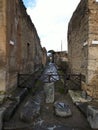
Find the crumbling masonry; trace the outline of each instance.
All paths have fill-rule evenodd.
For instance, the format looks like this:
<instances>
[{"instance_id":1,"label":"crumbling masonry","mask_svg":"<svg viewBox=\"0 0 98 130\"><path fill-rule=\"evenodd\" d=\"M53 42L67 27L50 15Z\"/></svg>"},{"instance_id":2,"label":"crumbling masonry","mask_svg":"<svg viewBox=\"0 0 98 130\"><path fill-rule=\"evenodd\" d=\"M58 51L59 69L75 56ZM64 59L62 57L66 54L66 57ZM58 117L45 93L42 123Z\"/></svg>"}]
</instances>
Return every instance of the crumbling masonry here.
<instances>
[{"instance_id":1,"label":"crumbling masonry","mask_svg":"<svg viewBox=\"0 0 98 130\"><path fill-rule=\"evenodd\" d=\"M98 2L95 0L81 0L72 17L69 23L68 32L68 47L69 61L70 69L71 73L81 73L82 75L82 89L86 91L89 95L95 98L98 98Z\"/></svg>"},{"instance_id":2,"label":"crumbling masonry","mask_svg":"<svg viewBox=\"0 0 98 130\"><path fill-rule=\"evenodd\" d=\"M40 40L35 27L31 20L29 16L26 12L26 9L22 1L23 0L0 0L0 92L4 92L4 93L12 91L17 85L17 73L23 73L25 74L32 73L42 65L43 57L43 50L40 44Z\"/></svg>"}]
</instances>

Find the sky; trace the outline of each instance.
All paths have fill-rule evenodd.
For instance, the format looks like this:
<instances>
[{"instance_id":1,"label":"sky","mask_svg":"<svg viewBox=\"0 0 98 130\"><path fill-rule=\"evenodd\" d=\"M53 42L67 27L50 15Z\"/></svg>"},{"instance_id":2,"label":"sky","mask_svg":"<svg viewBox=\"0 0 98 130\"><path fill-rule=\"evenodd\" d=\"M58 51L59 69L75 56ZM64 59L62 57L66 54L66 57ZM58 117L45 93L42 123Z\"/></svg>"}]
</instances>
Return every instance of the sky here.
<instances>
[{"instance_id":1,"label":"sky","mask_svg":"<svg viewBox=\"0 0 98 130\"><path fill-rule=\"evenodd\" d=\"M68 24L72 15L80 1L81 0L23 0L25 7L26 5L27 11L27 12L30 16L36 28L38 35L39 35L42 47L46 47L47 51L50 50L59 51L63 51L67 50L67 36Z\"/></svg>"}]
</instances>

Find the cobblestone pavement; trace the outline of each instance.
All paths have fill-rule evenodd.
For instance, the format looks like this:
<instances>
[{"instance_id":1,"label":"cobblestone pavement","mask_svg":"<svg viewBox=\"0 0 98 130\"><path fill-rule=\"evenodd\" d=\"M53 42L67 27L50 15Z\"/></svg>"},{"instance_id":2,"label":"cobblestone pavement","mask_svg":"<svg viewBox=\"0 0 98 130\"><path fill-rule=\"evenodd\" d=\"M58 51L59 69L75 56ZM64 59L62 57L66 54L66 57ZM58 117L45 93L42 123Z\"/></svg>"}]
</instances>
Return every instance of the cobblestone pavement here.
<instances>
[{"instance_id":1,"label":"cobblestone pavement","mask_svg":"<svg viewBox=\"0 0 98 130\"><path fill-rule=\"evenodd\" d=\"M54 63L49 63L46 67L41 77L41 80L44 82L54 82L58 80L59 80L58 72L57 71L56 67Z\"/></svg>"}]
</instances>

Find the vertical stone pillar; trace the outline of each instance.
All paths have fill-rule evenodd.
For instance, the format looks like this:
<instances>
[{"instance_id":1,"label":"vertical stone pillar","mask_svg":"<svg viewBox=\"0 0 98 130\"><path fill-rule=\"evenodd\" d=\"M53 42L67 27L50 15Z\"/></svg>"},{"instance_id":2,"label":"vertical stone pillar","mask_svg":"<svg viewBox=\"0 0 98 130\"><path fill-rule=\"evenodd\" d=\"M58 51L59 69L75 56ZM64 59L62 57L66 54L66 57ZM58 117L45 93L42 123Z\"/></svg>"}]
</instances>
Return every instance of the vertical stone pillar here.
<instances>
[{"instance_id":1,"label":"vertical stone pillar","mask_svg":"<svg viewBox=\"0 0 98 130\"><path fill-rule=\"evenodd\" d=\"M45 97L46 99L45 98L46 103L53 103L54 101L54 82L50 83L45 83L44 86Z\"/></svg>"}]
</instances>

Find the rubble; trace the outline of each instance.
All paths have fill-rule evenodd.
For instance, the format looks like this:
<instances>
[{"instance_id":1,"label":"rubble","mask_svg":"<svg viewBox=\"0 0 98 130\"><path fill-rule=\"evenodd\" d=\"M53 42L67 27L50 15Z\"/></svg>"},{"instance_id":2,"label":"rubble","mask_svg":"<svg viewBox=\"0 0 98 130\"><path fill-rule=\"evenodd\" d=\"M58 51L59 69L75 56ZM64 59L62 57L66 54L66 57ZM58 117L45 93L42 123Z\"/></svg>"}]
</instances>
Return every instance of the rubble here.
<instances>
[{"instance_id":1,"label":"rubble","mask_svg":"<svg viewBox=\"0 0 98 130\"><path fill-rule=\"evenodd\" d=\"M91 130L90 126L87 120L79 110L73 103L68 93L64 93L62 94L59 90L58 92L58 87L61 87L61 84L55 84L55 91L51 100L53 101L52 103L46 103L45 100L45 91L46 87L45 86L51 87L52 85L52 93L54 90L54 83L49 83L43 82L45 83L44 87L42 81L40 85L39 82L35 87L37 86L36 93L35 93L31 95L31 91L27 91L30 92L28 95L24 101L23 101L18 109L11 119L11 120L4 122L4 130L10 129L11 130L17 129L24 129L29 130L27 129L40 130L79 130ZM54 102L53 100L55 95L56 102L54 103ZM56 113L56 109L58 114L54 114L54 109ZM48 94L48 98L50 102L49 96L50 97ZM55 103L56 106L52 107ZM50 95L50 90L49 93ZM65 109L66 107L66 111ZM60 81L61 83L61 80ZM62 115L59 115L60 114Z\"/></svg>"},{"instance_id":2,"label":"rubble","mask_svg":"<svg viewBox=\"0 0 98 130\"><path fill-rule=\"evenodd\" d=\"M40 104L41 102L39 97L37 95L35 98L30 101L27 101L24 106L21 112L20 113L20 118L22 121L30 123L30 122L34 121L34 119L38 117L40 114Z\"/></svg>"},{"instance_id":3,"label":"rubble","mask_svg":"<svg viewBox=\"0 0 98 130\"><path fill-rule=\"evenodd\" d=\"M70 96L72 99L73 103L82 102L82 103L85 102L89 102L93 99L91 98L84 98L82 95L82 91L78 91L70 90L68 91Z\"/></svg>"},{"instance_id":4,"label":"rubble","mask_svg":"<svg viewBox=\"0 0 98 130\"><path fill-rule=\"evenodd\" d=\"M55 102L54 105L55 109L55 113L57 116L66 117L73 115L72 114L71 109L70 111L70 106L68 104L61 102Z\"/></svg>"},{"instance_id":5,"label":"rubble","mask_svg":"<svg viewBox=\"0 0 98 130\"><path fill-rule=\"evenodd\" d=\"M11 116L12 117L16 110L19 105L23 100L28 93L28 92L27 88L19 88L13 92L13 94L6 98L10 99L9 100L9 103L4 113L4 121L6 121L10 120Z\"/></svg>"}]
</instances>

